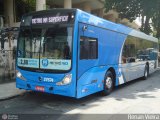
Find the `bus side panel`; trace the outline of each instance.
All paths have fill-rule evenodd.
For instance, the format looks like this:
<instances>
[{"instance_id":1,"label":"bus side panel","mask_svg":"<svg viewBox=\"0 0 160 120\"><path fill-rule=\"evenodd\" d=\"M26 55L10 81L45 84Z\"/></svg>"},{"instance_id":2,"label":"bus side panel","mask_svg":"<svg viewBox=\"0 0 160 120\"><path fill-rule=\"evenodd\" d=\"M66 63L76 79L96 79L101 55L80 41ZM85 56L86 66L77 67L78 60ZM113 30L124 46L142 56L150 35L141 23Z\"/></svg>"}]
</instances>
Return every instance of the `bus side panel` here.
<instances>
[{"instance_id":1,"label":"bus side panel","mask_svg":"<svg viewBox=\"0 0 160 120\"><path fill-rule=\"evenodd\" d=\"M102 29L103 30L99 33L103 34L101 36L102 40L100 41L103 46L101 47L100 54L101 54L99 59L101 60L100 63L106 65L110 66L108 67L113 67L115 71L116 75L116 77L115 86L119 86L117 85L125 83L125 78L121 68L120 69L119 65L121 62L121 58L123 46L125 41L127 37L127 35L118 33L113 31Z\"/></svg>"},{"instance_id":2,"label":"bus side panel","mask_svg":"<svg viewBox=\"0 0 160 120\"><path fill-rule=\"evenodd\" d=\"M156 60L153 60L149 61L149 73L152 73L156 71L156 67L158 67L156 65L157 61Z\"/></svg>"},{"instance_id":3,"label":"bus side panel","mask_svg":"<svg viewBox=\"0 0 160 120\"><path fill-rule=\"evenodd\" d=\"M136 42L140 39L136 39L136 41L132 37L132 40L129 34L126 39L125 37L125 39L124 43L122 46L121 53L119 61L120 65L119 63L119 73L120 75L119 80L119 84L124 84L122 83L127 82L144 76L145 67L148 62L149 66L149 73L151 73L155 71L156 69L156 62L157 56L156 58L156 53L153 49L152 51L153 48L147 48L145 53L140 53L144 56L146 56L146 52L147 54L149 59L142 59L142 58L138 52L133 57L130 53L128 57L126 57L127 54L123 56L122 57L122 53L125 53L125 49L123 52L123 47L128 48L129 48L129 43L127 47L127 41L125 44L125 41L133 40L132 41L132 46L136 46L135 47L135 50L139 48L137 47L136 49L136 47L138 44L138 42ZM130 58L134 58L132 59L136 61L130 61L129 62ZM122 35L118 36L121 37L122 37ZM142 44L141 44L142 46L144 45ZM133 47L132 49L134 49ZM148 53L147 51L148 49ZM130 44L131 46L131 43ZM131 48L130 49L131 51Z\"/></svg>"},{"instance_id":4,"label":"bus side panel","mask_svg":"<svg viewBox=\"0 0 160 120\"><path fill-rule=\"evenodd\" d=\"M91 94L103 90L103 82L106 71L111 67L113 67L114 68L117 75L118 75L119 72L118 67L120 54L122 45L125 39L125 36L118 38L117 39L117 35L118 33L104 29L93 26L87 25L88 27L88 31L82 31L82 29L85 24L80 23L79 26L79 40L77 41L80 41L80 37L81 35L89 37L93 37L98 38L98 59L96 60L80 60L79 56L78 59L78 71L77 76L78 74L77 87L77 98L80 98ZM117 77L116 81L116 85L120 84L119 83L119 77L115 76ZM80 57L80 45L78 45L78 53ZM91 31L97 34L91 35L93 34L89 33Z\"/></svg>"},{"instance_id":5,"label":"bus side panel","mask_svg":"<svg viewBox=\"0 0 160 120\"><path fill-rule=\"evenodd\" d=\"M104 29L89 25L80 23L79 26L79 33L78 42L79 40L78 47L78 74L78 78L85 72L91 68L95 66L100 66L113 65L117 65L119 64L119 60L121 49L124 39L123 37L119 39L118 40L117 35L118 33L108 30ZM80 38L81 36L85 36L98 39L98 59L88 60L80 60L80 42ZM86 25L88 27L86 31L83 31L83 26L85 26Z\"/></svg>"},{"instance_id":6,"label":"bus side panel","mask_svg":"<svg viewBox=\"0 0 160 120\"><path fill-rule=\"evenodd\" d=\"M119 76L118 74L119 78L119 83L116 85L122 84L129 81L143 76L145 64L145 62L133 63L124 63L123 58L125 56L122 56L123 48L125 44L126 40L128 36L126 35L120 34L119 33L118 38L122 38L124 40L123 43L121 50L121 51L119 59Z\"/></svg>"},{"instance_id":7,"label":"bus side panel","mask_svg":"<svg viewBox=\"0 0 160 120\"><path fill-rule=\"evenodd\" d=\"M116 37L117 42L114 43L118 44L118 53L119 51L118 56L119 54L118 58L119 56L118 61L118 68L116 70L116 74L117 72L116 76L117 80L116 78L115 86L117 86L126 82L126 80L127 76L121 66L122 60L122 52L125 41L127 37L127 35L119 33L117 33L117 39Z\"/></svg>"}]
</instances>

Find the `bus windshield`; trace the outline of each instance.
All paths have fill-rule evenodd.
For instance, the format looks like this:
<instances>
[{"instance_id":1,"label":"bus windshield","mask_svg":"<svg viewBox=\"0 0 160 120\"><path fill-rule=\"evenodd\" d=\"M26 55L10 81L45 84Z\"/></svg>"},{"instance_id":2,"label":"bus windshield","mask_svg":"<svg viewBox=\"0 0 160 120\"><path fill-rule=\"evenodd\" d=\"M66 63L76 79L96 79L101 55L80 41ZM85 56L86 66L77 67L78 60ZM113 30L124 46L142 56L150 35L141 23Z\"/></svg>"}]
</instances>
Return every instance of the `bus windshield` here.
<instances>
[{"instance_id":1,"label":"bus windshield","mask_svg":"<svg viewBox=\"0 0 160 120\"><path fill-rule=\"evenodd\" d=\"M18 43L18 54L17 65L22 68L41 70L54 70L63 71L70 70L71 68L72 45L72 39L73 25L65 24L56 24L52 25L30 26L21 27Z\"/></svg>"}]
</instances>

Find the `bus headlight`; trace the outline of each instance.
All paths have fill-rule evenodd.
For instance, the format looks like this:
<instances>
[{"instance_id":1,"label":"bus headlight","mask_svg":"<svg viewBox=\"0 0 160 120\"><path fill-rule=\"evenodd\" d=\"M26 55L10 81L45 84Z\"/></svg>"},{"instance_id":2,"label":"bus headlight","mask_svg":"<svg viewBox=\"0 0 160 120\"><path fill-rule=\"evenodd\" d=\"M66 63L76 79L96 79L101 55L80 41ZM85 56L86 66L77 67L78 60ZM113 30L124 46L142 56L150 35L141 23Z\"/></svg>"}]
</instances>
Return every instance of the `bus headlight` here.
<instances>
[{"instance_id":1,"label":"bus headlight","mask_svg":"<svg viewBox=\"0 0 160 120\"><path fill-rule=\"evenodd\" d=\"M16 70L16 77L22 80L26 80L22 75L20 71Z\"/></svg>"},{"instance_id":2,"label":"bus headlight","mask_svg":"<svg viewBox=\"0 0 160 120\"><path fill-rule=\"evenodd\" d=\"M67 85L71 83L72 78L72 74L67 74L69 75L66 75L62 81L56 83L56 85L60 85L58 86L63 85Z\"/></svg>"}]
</instances>

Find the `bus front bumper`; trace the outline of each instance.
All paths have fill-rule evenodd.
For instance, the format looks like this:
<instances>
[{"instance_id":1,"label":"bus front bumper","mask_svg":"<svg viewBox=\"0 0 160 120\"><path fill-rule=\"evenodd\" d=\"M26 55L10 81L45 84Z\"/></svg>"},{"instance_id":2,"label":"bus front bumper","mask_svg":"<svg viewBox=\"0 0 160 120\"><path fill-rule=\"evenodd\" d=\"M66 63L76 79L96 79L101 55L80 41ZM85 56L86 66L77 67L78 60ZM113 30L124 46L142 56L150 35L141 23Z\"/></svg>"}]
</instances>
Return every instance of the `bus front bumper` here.
<instances>
[{"instance_id":1,"label":"bus front bumper","mask_svg":"<svg viewBox=\"0 0 160 120\"><path fill-rule=\"evenodd\" d=\"M35 91L40 92L55 94L60 95L71 97L75 97L75 94L73 92L73 88L72 90L70 85L58 86L54 84L48 83L43 84L41 83L33 82L33 81L31 82L19 79L20 78L16 78L16 87L20 89Z\"/></svg>"}]
</instances>

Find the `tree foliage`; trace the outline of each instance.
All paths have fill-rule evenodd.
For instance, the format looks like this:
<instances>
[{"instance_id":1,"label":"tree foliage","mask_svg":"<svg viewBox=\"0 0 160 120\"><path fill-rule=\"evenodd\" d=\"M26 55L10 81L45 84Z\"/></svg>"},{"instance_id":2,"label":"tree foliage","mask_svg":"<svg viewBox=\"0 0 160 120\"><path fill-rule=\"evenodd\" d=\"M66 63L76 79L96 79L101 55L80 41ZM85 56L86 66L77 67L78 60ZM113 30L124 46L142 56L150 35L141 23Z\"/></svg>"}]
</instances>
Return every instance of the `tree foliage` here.
<instances>
[{"instance_id":1,"label":"tree foliage","mask_svg":"<svg viewBox=\"0 0 160 120\"><path fill-rule=\"evenodd\" d=\"M158 10L154 12L152 19L153 24L152 24L157 33L156 36L158 38L160 38L160 0L157 2L157 6L155 6L156 8L154 9Z\"/></svg>"},{"instance_id":2,"label":"tree foliage","mask_svg":"<svg viewBox=\"0 0 160 120\"><path fill-rule=\"evenodd\" d=\"M142 25L140 30L146 33L146 34L150 34L152 32L151 27L150 21L152 20L153 26L157 32L157 33L156 37L160 37L160 0L105 0L105 4L106 12L107 12L112 9L115 9L119 14L119 16L121 19L126 18L130 20L131 22L137 18L138 17L142 17L141 21Z\"/></svg>"},{"instance_id":3,"label":"tree foliage","mask_svg":"<svg viewBox=\"0 0 160 120\"><path fill-rule=\"evenodd\" d=\"M105 4L106 12L110 11L108 10L114 9L119 13L119 17L123 19L123 18L127 18L131 21L135 20L138 15L139 17L140 11L139 5L138 7L136 3L137 0L104 0L106 1Z\"/></svg>"}]
</instances>

